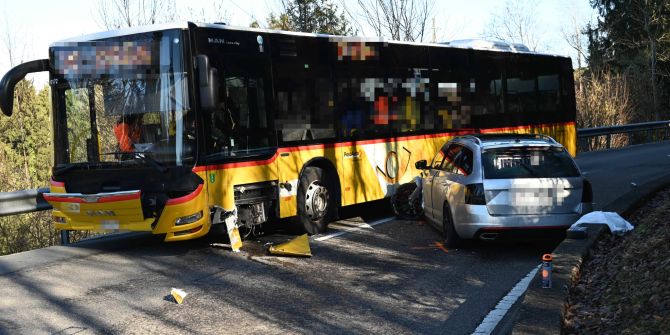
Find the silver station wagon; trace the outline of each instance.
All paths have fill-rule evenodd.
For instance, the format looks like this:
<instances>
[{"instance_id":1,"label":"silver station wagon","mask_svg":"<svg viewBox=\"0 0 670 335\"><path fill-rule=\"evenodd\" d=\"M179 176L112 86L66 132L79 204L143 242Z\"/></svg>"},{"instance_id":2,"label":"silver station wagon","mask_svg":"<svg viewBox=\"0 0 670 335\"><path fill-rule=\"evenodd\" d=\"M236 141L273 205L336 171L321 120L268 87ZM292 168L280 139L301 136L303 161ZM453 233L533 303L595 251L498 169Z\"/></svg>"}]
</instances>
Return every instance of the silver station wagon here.
<instances>
[{"instance_id":1,"label":"silver station wagon","mask_svg":"<svg viewBox=\"0 0 670 335\"><path fill-rule=\"evenodd\" d=\"M445 245L453 247L459 244L462 239L495 239L511 232L531 232L564 231L582 215L590 211L592 207L592 192L590 184L582 175L575 162L562 145L549 136L529 134L483 134L457 137L445 144L429 164L424 160L416 162L416 167L423 170L422 189L424 214L428 222L444 233Z\"/></svg>"}]
</instances>

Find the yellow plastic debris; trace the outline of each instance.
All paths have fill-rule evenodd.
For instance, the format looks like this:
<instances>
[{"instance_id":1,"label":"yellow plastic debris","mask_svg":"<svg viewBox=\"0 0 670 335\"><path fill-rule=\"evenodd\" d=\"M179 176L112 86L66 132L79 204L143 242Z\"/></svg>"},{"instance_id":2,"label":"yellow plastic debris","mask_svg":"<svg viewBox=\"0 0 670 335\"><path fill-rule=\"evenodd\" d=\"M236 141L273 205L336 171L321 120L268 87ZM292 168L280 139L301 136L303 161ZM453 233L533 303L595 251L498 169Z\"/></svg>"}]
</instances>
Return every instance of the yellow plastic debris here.
<instances>
[{"instance_id":1,"label":"yellow plastic debris","mask_svg":"<svg viewBox=\"0 0 670 335\"><path fill-rule=\"evenodd\" d=\"M225 219L227 231L230 241L231 248L233 252L239 252L242 245L242 241L239 232L238 227L233 216L231 216Z\"/></svg>"},{"instance_id":2,"label":"yellow plastic debris","mask_svg":"<svg viewBox=\"0 0 670 335\"><path fill-rule=\"evenodd\" d=\"M287 242L274 246L270 246L269 250L271 254L278 255L302 256L312 257L308 236L306 233Z\"/></svg>"},{"instance_id":3,"label":"yellow plastic debris","mask_svg":"<svg viewBox=\"0 0 670 335\"><path fill-rule=\"evenodd\" d=\"M174 288L171 289L171 294L174 299L178 304L182 304L183 300L187 295L188 294L184 291L180 289Z\"/></svg>"}]
</instances>

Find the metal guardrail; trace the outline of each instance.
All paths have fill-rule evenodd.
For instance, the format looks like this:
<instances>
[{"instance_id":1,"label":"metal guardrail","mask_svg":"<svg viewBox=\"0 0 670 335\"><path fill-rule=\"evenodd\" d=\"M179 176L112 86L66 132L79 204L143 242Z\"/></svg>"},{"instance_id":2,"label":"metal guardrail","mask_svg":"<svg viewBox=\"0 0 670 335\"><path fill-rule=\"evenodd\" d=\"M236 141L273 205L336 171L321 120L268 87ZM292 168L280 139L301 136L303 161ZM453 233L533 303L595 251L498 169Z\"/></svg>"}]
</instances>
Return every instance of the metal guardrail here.
<instances>
[{"instance_id":1,"label":"metal guardrail","mask_svg":"<svg viewBox=\"0 0 670 335\"><path fill-rule=\"evenodd\" d=\"M11 192L0 193L0 216L6 216L52 209L52 206L43 199L42 194L49 192L49 188L39 188L41 189L26 190Z\"/></svg>"},{"instance_id":2,"label":"metal guardrail","mask_svg":"<svg viewBox=\"0 0 670 335\"><path fill-rule=\"evenodd\" d=\"M631 134L636 133L645 133L645 142L651 142L655 140L665 140L670 139L670 120L666 120L662 121L658 121L621 125L578 129L577 132L578 141L584 142L595 137L605 136L605 142L604 149L608 149L612 147L612 135L617 134L626 134L629 143L631 140Z\"/></svg>"}]
</instances>

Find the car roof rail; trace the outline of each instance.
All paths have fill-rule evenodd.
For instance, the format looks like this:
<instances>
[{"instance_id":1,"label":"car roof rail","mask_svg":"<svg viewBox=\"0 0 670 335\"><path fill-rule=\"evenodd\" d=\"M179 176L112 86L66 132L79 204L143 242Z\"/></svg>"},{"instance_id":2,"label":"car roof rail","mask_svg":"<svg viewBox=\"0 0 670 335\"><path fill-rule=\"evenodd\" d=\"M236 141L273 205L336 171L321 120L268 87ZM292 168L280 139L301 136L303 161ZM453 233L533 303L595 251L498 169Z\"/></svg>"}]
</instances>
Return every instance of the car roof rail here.
<instances>
[{"instance_id":1,"label":"car roof rail","mask_svg":"<svg viewBox=\"0 0 670 335\"><path fill-rule=\"evenodd\" d=\"M524 133L520 134L512 133L485 133L483 134L474 134L459 136L461 138L465 138L465 137L476 140L479 145L485 140L503 140L526 139L539 139L544 140L553 144L561 144L549 135L533 133Z\"/></svg>"},{"instance_id":2,"label":"car roof rail","mask_svg":"<svg viewBox=\"0 0 670 335\"><path fill-rule=\"evenodd\" d=\"M462 138L463 139L469 139L474 140L477 144L481 146L482 144L481 140L476 136L474 135L460 135L462 136L458 136L454 139Z\"/></svg>"},{"instance_id":3,"label":"car roof rail","mask_svg":"<svg viewBox=\"0 0 670 335\"><path fill-rule=\"evenodd\" d=\"M538 137L547 140L556 144L560 144L552 137L548 135L544 134L535 134L537 138Z\"/></svg>"}]
</instances>

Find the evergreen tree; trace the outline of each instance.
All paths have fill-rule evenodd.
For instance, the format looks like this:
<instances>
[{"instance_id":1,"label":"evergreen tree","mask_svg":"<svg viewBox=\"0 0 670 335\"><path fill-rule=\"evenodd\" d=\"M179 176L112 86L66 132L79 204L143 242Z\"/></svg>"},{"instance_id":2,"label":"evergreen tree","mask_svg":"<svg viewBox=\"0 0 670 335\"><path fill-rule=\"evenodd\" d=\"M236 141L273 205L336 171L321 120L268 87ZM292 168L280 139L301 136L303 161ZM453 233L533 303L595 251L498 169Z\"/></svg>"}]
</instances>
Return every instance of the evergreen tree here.
<instances>
[{"instance_id":1,"label":"evergreen tree","mask_svg":"<svg viewBox=\"0 0 670 335\"><path fill-rule=\"evenodd\" d=\"M345 16L344 12L340 12L338 6L327 0L283 0L283 11L277 14L271 13L268 19L268 27L272 29L338 35L353 35L354 31Z\"/></svg>"},{"instance_id":2,"label":"evergreen tree","mask_svg":"<svg viewBox=\"0 0 670 335\"><path fill-rule=\"evenodd\" d=\"M600 70L604 68L608 68L618 72L645 73L642 92L649 95L647 103L642 104L649 108L654 119L659 119L663 108L668 109L670 104L667 86L670 84L667 78L670 73L670 3L666 0L591 0L591 5L598 10L601 18L595 27L588 27L586 31L589 41L589 62L592 70ZM665 106L661 105L665 100Z\"/></svg>"}]
</instances>

